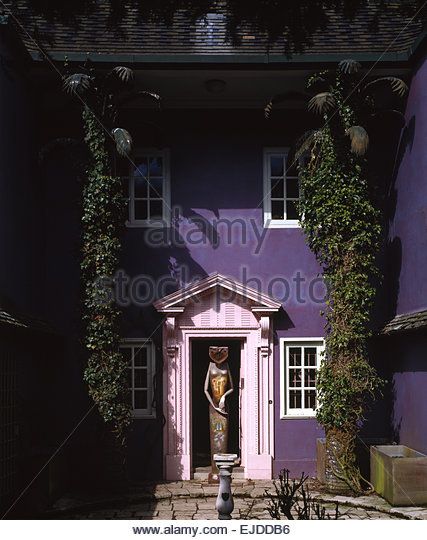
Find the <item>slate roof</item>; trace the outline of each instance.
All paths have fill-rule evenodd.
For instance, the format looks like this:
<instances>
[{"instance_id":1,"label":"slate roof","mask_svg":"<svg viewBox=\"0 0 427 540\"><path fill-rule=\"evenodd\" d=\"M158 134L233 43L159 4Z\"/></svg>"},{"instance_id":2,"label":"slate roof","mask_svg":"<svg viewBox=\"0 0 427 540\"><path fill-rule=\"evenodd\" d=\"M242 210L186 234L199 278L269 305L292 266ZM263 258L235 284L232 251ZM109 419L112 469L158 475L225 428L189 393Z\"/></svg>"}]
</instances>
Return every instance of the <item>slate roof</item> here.
<instances>
[{"instance_id":1,"label":"slate roof","mask_svg":"<svg viewBox=\"0 0 427 540\"><path fill-rule=\"evenodd\" d=\"M399 333L414 330L427 329L427 310L421 311L409 314L399 315L395 317L384 326L381 333L387 335Z\"/></svg>"},{"instance_id":2,"label":"slate roof","mask_svg":"<svg viewBox=\"0 0 427 540\"><path fill-rule=\"evenodd\" d=\"M119 31L107 30L108 6L105 10L81 20L77 29L56 22L54 27L40 17L33 16L28 10L21 7L17 12L18 18L26 29L33 29L36 25L40 36L49 35L52 40L45 48L55 56L71 54L90 52L100 56L171 55L175 57L182 55L220 56L239 55L245 56L256 55L283 55L285 49L283 40L271 46L269 51L265 36L258 34L242 33L241 43L233 46L225 40L226 31L224 17L222 13L213 14L203 21L191 22L181 12L176 15L172 26L168 27L161 23L144 22L139 19L136 11L129 11L122 23ZM366 6L352 22L333 12L329 13L330 22L326 30L317 32L313 38L313 44L306 48L304 56L338 54L344 55L371 54L381 55L385 50L389 58L391 54L407 53L421 32L421 24L397 15L384 17L380 20L378 29L373 32L369 22L373 19L374 6ZM37 57L37 48L25 32L21 31L22 40L30 53Z\"/></svg>"}]
</instances>

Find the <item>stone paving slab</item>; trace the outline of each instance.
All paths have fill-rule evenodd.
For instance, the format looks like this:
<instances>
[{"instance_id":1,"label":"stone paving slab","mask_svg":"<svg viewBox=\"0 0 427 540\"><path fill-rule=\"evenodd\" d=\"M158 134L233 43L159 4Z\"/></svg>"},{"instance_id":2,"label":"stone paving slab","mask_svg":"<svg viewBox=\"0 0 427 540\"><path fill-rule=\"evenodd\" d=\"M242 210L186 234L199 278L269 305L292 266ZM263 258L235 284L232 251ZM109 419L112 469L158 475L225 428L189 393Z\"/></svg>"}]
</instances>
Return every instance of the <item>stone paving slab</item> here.
<instances>
[{"instance_id":1,"label":"stone paving slab","mask_svg":"<svg viewBox=\"0 0 427 540\"><path fill-rule=\"evenodd\" d=\"M58 502L53 510L44 516L48 519L137 519L150 520L217 519L215 508L215 501L218 491L218 486L198 481L167 482L140 487L134 492L113 500L103 499L90 503L77 499L65 498ZM342 519L427 519L427 507L392 507L383 499L376 495L353 497L329 494L311 490L311 496L325 506L330 514L334 514L336 505L338 502ZM274 492L272 481L255 481L243 482L232 483L235 506L233 514L234 519L270 519L267 506L266 490Z\"/></svg>"}]
</instances>

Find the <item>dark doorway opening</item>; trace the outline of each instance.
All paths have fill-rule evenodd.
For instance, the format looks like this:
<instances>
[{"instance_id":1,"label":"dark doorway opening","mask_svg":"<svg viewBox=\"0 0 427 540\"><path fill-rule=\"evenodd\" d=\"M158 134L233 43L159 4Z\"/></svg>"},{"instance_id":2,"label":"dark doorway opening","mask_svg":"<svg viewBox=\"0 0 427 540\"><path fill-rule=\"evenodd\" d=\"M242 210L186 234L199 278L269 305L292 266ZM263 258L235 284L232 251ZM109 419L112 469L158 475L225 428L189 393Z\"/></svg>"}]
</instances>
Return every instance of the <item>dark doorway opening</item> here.
<instances>
[{"instance_id":1,"label":"dark doorway opening","mask_svg":"<svg viewBox=\"0 0 427 540\"><path fill-rule=\"evenodd\" d=\"M209 410L209 405L204 392L204 384L210 360L208 352L209 346L225 346L229 348L228 360L234 387L234 391L227 399L229 419L229 445L228 452L240 455L240 426L239 395L241 352L241 339L202 338L192 340L192 443L193 468L210 466Z\"/></svg>"}]
</instances>

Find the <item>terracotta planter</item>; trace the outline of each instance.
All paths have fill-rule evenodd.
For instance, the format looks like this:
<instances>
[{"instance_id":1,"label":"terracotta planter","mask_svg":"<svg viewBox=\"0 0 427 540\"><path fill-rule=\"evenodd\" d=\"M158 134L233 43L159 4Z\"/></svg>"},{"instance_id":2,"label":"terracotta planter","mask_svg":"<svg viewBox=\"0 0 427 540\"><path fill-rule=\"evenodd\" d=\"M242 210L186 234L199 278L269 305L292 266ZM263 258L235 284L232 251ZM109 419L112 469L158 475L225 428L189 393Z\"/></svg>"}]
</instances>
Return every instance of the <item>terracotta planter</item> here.
<instances>
[{"instance_id":1,"label":"terracotta planter","mask_svg":"<svg viewBox=\"0 0 427 540\"><path fill-rule=\"evenodd\" d=\"M376 492L383 497L391 504L395 506L427 504L427 456L408 447L403 445L383 445L379 446L372 446L370 452L371 481Z\"/></svg>"}]
</instances>

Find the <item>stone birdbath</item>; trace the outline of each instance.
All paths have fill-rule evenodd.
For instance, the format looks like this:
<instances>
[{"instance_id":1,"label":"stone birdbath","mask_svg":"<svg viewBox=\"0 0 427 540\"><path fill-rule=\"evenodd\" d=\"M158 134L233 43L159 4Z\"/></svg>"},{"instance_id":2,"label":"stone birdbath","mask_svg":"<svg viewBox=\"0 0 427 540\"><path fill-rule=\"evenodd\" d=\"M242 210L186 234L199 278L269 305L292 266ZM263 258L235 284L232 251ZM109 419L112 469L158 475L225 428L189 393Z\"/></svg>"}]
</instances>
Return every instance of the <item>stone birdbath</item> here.
<instances>
[{"instance_id":1,"label":"stone birdbath","mask_svg":"<svg viewBox=\"0 0 427 540\"><path fill-rule=\"evenodd\" d=\"M214 454L214 461L219 470L219 489L216 501L216 509L218 512L218 518L221 520L231 520L231 514L234 508L234 502L231 490L231 486L232 472L234 467L240 465L240 460L236 454Z\"/></svg>"}]
</instances>

